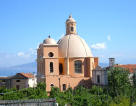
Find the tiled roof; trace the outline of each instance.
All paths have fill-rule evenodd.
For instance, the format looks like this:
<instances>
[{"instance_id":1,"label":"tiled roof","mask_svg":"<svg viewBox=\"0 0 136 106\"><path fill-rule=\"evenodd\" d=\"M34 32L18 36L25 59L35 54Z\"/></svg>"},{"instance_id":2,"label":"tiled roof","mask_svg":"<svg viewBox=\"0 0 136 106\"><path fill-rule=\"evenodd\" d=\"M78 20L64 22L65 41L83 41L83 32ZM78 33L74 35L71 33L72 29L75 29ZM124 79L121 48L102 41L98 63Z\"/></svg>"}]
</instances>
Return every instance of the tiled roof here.
<instances>
[{"instance_id":1,"label":"tiled roof","mask_svg":"<svg viewBox=\"0 0 136 106\"><path fill-rule=\"evenodd\" d=\"M135 70L136 73L136 64L132 64L122 65L119 64L114 66L115 67L119 67L128 69L132 74Z\"/></svg>"},{"instance_id":2,"label":"tiled roof","mask_svg":"<svg viewBox=\"0 0 136 106\"><path fill-rule=\"evenodd\" d=\"M93 70L102 70L102 69L99 65Z\"/></svg>"},{"instance_id":3,"label":"tiled roof","mask_svg":"<svg viewBox=\"0 0 136 106\"><path fill-rule=\"evenodd\" d=\"M8 79L8 77L0 77L0 79Z\"/></svg>"},{"instance_id":4,"label":"tiled roof","mask_svg":"<svg viewBox=\"0 0 136 106\"><path fill-rule=\"evenodd\" d=\"M34 75L31 73L17 73L27 78L34 78Z\"/></svg>"}]
</instances>

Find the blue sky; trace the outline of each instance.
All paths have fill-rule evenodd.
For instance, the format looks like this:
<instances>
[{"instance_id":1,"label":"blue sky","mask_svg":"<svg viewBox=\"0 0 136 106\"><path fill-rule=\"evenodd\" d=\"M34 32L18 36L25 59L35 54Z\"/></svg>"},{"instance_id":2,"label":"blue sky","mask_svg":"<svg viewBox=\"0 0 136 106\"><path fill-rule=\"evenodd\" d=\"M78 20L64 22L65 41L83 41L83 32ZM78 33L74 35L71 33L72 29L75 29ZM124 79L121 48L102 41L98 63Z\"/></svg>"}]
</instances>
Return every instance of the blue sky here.
<instances>
[{"instance_id":1,"label":"blue sky","mask_svg":"<svg viewBox=\"0 0 136 106\"><path fill-rule=\"evenodd\" d=\"M116 63L125 64L136 64L136 0L0 0L0 67L5 67L10 66L27 63L35 61L36 57L36 49L39 43L40 43L50 34L52 38L53 38L57 41L61 36L65 34L65 21L71 13L73 17L77 23L77 29L78 33L81 37L85 39L92 51L94 56L98 56L101 62L107 63L109 57L116 57Z\"/></svg>"}]
</instances>

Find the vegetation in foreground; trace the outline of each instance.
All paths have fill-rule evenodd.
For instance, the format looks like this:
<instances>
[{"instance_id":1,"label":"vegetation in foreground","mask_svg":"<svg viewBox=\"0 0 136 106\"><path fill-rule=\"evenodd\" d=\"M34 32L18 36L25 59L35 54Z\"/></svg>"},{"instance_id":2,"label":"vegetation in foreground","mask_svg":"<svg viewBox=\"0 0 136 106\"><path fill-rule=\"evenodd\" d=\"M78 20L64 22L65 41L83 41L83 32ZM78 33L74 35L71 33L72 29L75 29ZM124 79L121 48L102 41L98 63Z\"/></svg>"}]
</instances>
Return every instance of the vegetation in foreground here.
<instances>
[{"instance_id":1,"label":"vegetation in foreground","mask_svg":"<svg viewBox=\"0 0 136 106\"><path fill-rule=\"evenodd\" d=\"M3 100L9 100L28 99L32 99L51 98L56 98L56 99L60 106L65 106L63 105L68 104L72 106L131 106L136 105L136 74L134 74L130 82L129 73L127 70L120 68L113 68L108 71L108 86L101 88L103 87L97 86L92 86L92 88L88 89L81 86L80 86L73 90L70 88L63 92L60 92L59 88L55 87L53 87L50 93L50 96L47 96L47 92L45 91L45 87L46 87L44 83L39 83L37 87L35 88L30 88L18 90L14 89L10 89L0 88L0 93L4 93L4 94L0 96L0 99Z\"/></svg>"}]
</instances>

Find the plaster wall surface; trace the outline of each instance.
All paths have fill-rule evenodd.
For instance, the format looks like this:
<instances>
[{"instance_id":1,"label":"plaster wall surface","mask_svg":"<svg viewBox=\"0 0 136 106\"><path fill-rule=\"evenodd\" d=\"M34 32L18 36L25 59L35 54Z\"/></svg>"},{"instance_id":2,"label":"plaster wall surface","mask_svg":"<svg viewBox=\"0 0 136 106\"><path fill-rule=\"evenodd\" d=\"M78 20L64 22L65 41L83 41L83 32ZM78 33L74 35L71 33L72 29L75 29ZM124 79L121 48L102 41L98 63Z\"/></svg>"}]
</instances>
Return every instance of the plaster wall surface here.
<instances>
[{"instance_id":1,"label":"plaster wall surface","mask_svg":"<svg viewBox=\"0 0 136 106\"><path fill-rule=\"evenodd\" d=\"M57 87L60 88L61 91L63 91L63 84L66 84L66 89L70 88L70 87L74 89L74 88L78 86L78 85L91 86L91 82L90 77L74 77L62 75L58 75L60 76L46 76L46 87L47 85L46 90L49 92L51 89L51 84L52 84Z\"/></svg>"}]
</instances>

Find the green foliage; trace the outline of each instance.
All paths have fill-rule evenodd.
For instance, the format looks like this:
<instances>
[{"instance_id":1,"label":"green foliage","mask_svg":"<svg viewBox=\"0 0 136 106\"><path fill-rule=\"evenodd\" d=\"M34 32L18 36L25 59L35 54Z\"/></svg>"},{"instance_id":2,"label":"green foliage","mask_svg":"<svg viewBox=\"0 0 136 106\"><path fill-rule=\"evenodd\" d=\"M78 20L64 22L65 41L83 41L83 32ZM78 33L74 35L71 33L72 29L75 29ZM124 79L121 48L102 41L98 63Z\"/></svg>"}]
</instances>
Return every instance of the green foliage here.
<instances>
[{"instance_id":1,"label":"green foliage","mask_svg":"<svg viewBox=\"0 0 136 106\"><path fill-rule=\"evenodd\" d=\"M13 91L17 91L16 90L15 88L9 89L8 89L4 87L0 87L0 93L4 93Z\"/></svg>"},{"instance_id":2,"label":"green foliage","mask_svg":"<svg viewBox=\"0 0 136 106\"><path fill-rule=\"evenodd\" d=\"M90 96L88 92L89 90L81 86L77 87L75 90L74 88L73 95L74 95L73 100L74 100L73 104L77 106L83 106L85 104L87 106L88 106L89 103L90 105L90 99L89 101L90 97Z\"/></svg>"},{"instance_id":3,"label":"green foliage","mask_svg":"<svg viewBox=\"0 0 136 106\"><path fill-rule=\"evenodd\" d=\"M35 88L27 88L19 90L14 89L10 89L0 88L0 92L4 93L4 95L0 97L0 99L7 100L11 100L26 99L36 99L47 98L48 96L47 97L47 92L45 91L46 85L43 83L39 83L37 87Z\"/></svg>"},{"instance_id":4,"label":"green foliage","mask_svg":"<svg viewBox=\"0 0 136 106\"><path fill-rule=\"evenodd\" d=\"M55 87L53 87L51 88L50 97L53 98L58 97L60 94L61 93L59 88Z\"/></svg>"},{"instance_id":5,"label":"green foliage","mask_svg":"<svg viewBox=\"0 0 136 106\"><path fill-rule=\"evenodd\" d=\"M59 106L63 105L62 106L66 104L67 103L66 98L63 92L61 92L59 88L55 87L52 87L51 89L50 96L48 97L52 98L56 98L57 102L61 105Z\"/></svg>"},{"instance_id":6,"label":"green foliage","mask_svg":"<svg viewBox=\"0 0 136 106\"><path fill-rule=\"evenodd\" d=\"M132 79L133 80L133 84L130 83L129 75L129 71L126 70L121 68L111 68L108 72L108 86L104 87L96 86L91 86L93 87L89 89L82 87L84 86L79 86L73 90L72 88L69 88L65 91L61 92L59 88L55 87L52 87L49 98L56 98L56 100L59 104L59 106L63 106L66 104L69 106L134 106L132 105L136 104L136 76L134 75ZM2 95L1 94L0 99L8 100L11 100L16 99L14 100L21 99L35 99L48 98L46 90L45 91L46 87L45 83L39 83L36 88L28 88L19 90L13 89L9 89L3 88L5 87L0 88L0 93L4 93L4 95Z\"/></svg>"},{"instance_id":7,"label":"green foliage","mask_svg":"<svg viewBox=\"0 0 136 106\"><path fill-rule=\"evenodd\" d=\"M136 73L134 73L132 80L133 78L133 84L136 89Z\"/></svg>"},{"instance_id":8,"label":"green foliage","mask_svg":"<svg viewBox=\"0 0 136 106\"><path fill-rule=\"evenodd\" d=\"M93 86L90 90L91 95L92 94L99 95L103 94L103 89L101 87L97 86Z\"/></svg>"},{"instance_id":9,"label":"green foliage","mask_svg":"<svg viewBox=\"0 0 136 106\"><path fill-rule=\"evenodd\" d=\"M59 88L53 87L50 93L50 97L52 98L56 98L56 99L59 104L59 105L64 106L66 104L68 104L72 106L104 106L110 102L111 101L111 97L106 95L107 94L103 94L103 89L101 87L93 86L92 89L87 89L81 86L77 87L77 88L73 90L70 88L68 89L64 92L60 92Z\"/></svg>"},{"instance_id":10,"label":"green foliage","mask_svg":"<svg viewBox=\"0 0 136 106\"><path fill-rule=\"evenodd\" d=\"M116 67L113 68L111 68L108 73L108 85L110 94L112 97L122 95L126 96L124 95L127 94L127 91L128 93L131 86L129 78L129 71L122 68Z\"/></svg>"},{"instance_id":11,"label":"green foliage","mask_svg":"<svg viewBox=\"0 0 136 106\"><path fill-rule=\"evenodd\" d=\"M37 84L37 88L41 89L39 90L44 90L44 92L46 88L46 84L43 82Z\"/></svg>"},{"instance_id":12,"label":"green foliage","mask_svg":"<svg viewBox=\"0 0 136 106\"><path fill-rule=\"evenodd\" d=\"M116 97L109 105L110 106L130 106L130 99L129 98L118 96L120 97Z\"/></svg>"}]
</instances>

